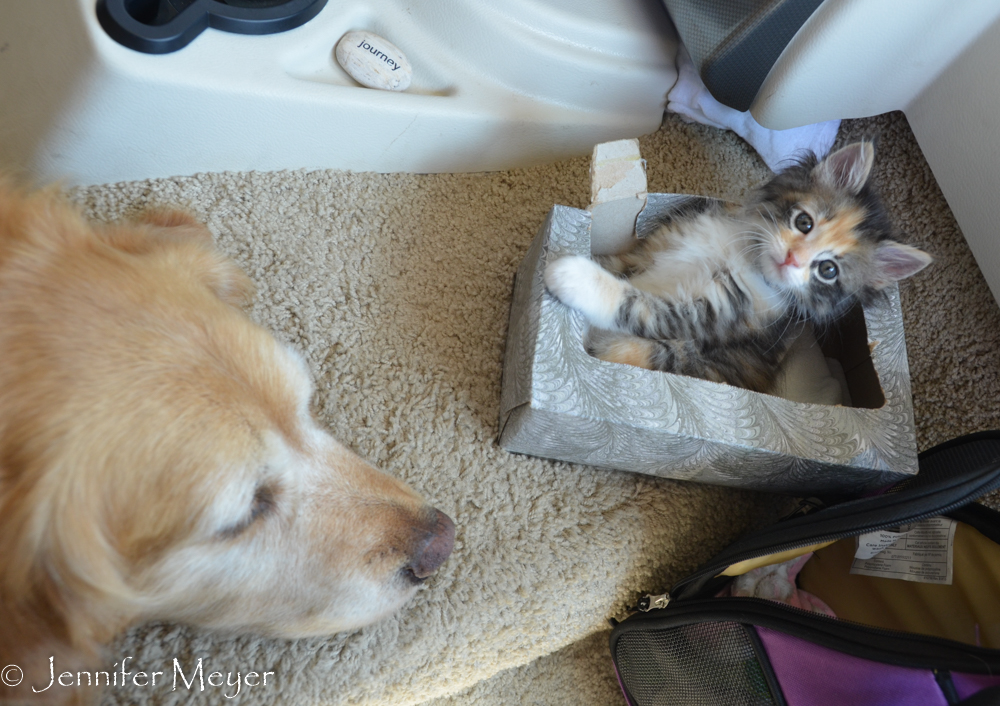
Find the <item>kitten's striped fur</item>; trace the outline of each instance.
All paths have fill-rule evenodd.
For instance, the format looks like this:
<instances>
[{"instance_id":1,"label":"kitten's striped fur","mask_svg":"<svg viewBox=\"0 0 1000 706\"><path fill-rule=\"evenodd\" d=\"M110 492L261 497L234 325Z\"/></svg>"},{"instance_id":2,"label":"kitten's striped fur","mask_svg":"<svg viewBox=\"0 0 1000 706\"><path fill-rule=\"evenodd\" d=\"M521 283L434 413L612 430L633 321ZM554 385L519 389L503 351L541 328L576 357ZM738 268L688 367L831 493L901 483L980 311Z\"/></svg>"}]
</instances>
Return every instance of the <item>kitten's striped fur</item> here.
<instances>
[{"instance_id":1,"label":"kitten's striped fur","mask_svg":"<svg viewBox=\"0 0 1000 706\"><path fill-rule=\"evenodd\" d=\"M867 182L875 155L870 141L846 146L821 161L811 156L779 174L758 189L745 205L712 205L677 215L625 254L600 259L602 266L584 257L569 257L553 261L546 269L545 282L552 295L585 315L592 327L588 342L591 353L604 360L682 374L766 392L772 388L784 357L803 320L823 325L841 315L857 302L872 304L885 286L917 272L932 261L928 254L890 239L891 226L882 205Z\"/></svg>"}]
</instances>

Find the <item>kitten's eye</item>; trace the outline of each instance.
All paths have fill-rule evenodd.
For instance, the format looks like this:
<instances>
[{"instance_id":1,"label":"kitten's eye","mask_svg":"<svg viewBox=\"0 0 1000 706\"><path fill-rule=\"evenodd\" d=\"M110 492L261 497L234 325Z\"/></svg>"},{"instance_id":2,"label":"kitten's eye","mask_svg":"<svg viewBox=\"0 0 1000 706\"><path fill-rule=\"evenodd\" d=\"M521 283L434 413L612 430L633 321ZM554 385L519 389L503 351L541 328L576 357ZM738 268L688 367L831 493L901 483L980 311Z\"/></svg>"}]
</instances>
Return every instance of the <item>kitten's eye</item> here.
<instances>
[{"instance_id":1,"label":"kitten's eye","mask_svg":"<svg viewBox=\"0 0 1000 706\"><path fill-rule=\"evenodd\" d=\"M801 212L794 218L794 225L801 233L806 234L812 230L813 226L813 219L806 212Z\"/></svg>"},{"instance_id":2,"label":"kitten's eye","mask_svg":"<svg viewBox=\"0 0 1000 706\"><path fill-rule=\"evenodd\" d=\"M816 271L819 278L827 282L832 282L836 280L839 273L839 269L836 263L831 260L823 260L818 263L816 267Z\"/></svg>"}]
</instances>

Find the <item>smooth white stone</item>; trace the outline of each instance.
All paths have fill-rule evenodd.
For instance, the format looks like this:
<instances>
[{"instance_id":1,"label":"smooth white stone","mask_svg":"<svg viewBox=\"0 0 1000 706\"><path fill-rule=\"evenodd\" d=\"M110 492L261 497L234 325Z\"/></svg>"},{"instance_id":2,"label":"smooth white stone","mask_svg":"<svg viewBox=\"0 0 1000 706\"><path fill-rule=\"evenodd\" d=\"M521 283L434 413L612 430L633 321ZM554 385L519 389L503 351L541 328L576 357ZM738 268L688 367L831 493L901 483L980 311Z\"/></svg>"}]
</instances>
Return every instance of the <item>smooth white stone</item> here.
<instances>
[{"instance_id":1,"label":"smooth white stone","mask_svg":"<svg viewBox=\"0 0 1000 706\"><path fill-rule=\"evenodd\" d=\"M335 54L337 61L346 72L359 83L367 87L385 90L402 91L409 87L412 77L412 67L403 53L394 45L380 36L367 31L360 30L346 33L336 45Z\"/></svg>"}]
</instances>

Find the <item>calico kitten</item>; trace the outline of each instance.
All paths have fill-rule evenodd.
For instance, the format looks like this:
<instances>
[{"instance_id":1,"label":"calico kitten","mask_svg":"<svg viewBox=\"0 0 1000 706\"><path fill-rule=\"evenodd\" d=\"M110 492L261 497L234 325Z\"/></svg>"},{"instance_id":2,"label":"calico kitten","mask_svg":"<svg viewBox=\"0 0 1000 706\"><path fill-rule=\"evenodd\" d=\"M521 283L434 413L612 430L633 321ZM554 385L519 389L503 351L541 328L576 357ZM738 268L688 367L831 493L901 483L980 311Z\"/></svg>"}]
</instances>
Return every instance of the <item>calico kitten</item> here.
<instances>
[{"instance_id":1,"label":"calico kitten","mask_svg":"<svg viewBox=\"0 0 1000 706\"><path fill-rule=\"evenodd\" d=\"M603 267L586 257L565 257L548 264L544 277L548 290L562 302L583 314L592 327L587 350L603 360L687 375L764 392L771 391L784 358L802 323L828 324L857 303L873 304L885 286L918 272L932 261L928 253L890 239L891 228L885 210L867 182L875 156L871 141L848 145L819 162L813 155L775 176L755 192L745 205L713 204L698 212L679 215L636 244L627 254L600 258Z\"/></svg>"}]
</instances>

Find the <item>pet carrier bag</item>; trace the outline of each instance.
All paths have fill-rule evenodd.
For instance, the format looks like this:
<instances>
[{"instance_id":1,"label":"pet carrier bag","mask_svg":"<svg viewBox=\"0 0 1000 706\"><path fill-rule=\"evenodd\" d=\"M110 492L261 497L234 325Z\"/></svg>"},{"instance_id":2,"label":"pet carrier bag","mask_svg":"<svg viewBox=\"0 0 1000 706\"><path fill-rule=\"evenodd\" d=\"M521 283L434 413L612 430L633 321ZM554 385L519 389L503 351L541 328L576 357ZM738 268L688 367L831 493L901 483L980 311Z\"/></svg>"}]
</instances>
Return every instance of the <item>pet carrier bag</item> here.
<instances>
[{"instance_id":1,"label":"pet carrier bag","mask_svg":"<svg viewBox=\"0 0 1000 706\"><path fill-rule=\"evenodd\" d=\"M787 519L739 540L665 594L643 598L636 613L613 628L611 651L625 698L631 706L673 705L904 706L1000 704L1000 514L972 501L1000 485L1000 432L985 432L956 439L920 454L920 474L876 495L841 502L810 500Z\"/></svg>"}]
</instances>

